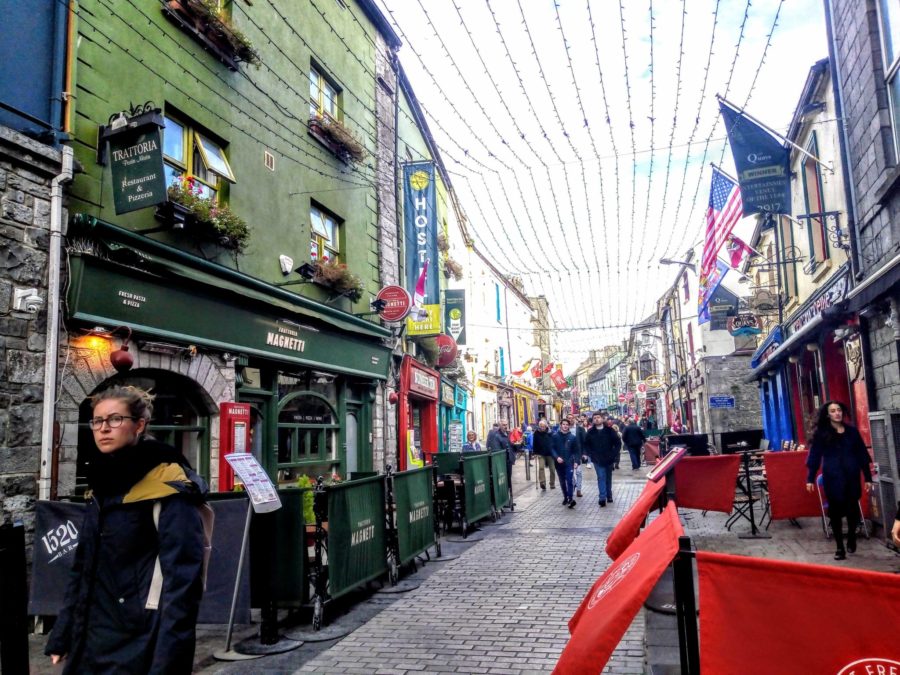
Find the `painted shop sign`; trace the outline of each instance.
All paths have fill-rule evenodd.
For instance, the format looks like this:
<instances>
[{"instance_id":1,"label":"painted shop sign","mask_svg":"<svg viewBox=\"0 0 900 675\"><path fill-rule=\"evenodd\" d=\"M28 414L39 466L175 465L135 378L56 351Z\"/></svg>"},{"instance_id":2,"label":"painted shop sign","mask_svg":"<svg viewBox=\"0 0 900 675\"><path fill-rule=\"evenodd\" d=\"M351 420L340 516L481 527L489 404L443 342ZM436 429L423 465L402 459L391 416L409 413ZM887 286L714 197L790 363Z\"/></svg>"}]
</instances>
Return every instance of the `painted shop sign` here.
<instances>
[{"instance_id":1,"label":"painted shop sign","mask_svg":"<svg viewBox=\"0 0 900 675\"><path fill-rule=\"evenodd\" d=\"M729 317L727 323L727 327L730 334L734 336L757 335L762 332L759 320L755 314L740 314L734 317Z\"/></svg>"},{"instance_id":2,"label":"painted shop sign","mask_svg":"<svg viewBox=\"0 0 900 675\"><path fill-rule=\"evenodd\" d=\"M448 406L454 406L455 401L455 397L454 390L453 386L442 382L441 387L441 399L444 404Z\"/></svg>"},{"instance_id":3,"label":"painted shop sign","mask_svg":"<svg viewBox=\"0 0 900 675\"><path fill-rule=\"evenodd\" d=\"M162 153L161 132L157 126L150 125L117 133L109 137L109 154L115 211L117 215L126 213L164 203L168 200Z\"/></svg>"},{"instance_id":4,"label":"painted shop sign","mask_svg":"<svg viewBox=\"0 0 900 675\"><path fill-rule=\"evenodd\" d=\"M796 317L790 324L791 334L796 333L818 316L830 308L836 306L845 299L849 290L849 281L847 273L840 273L825 290L812 300L808 304Z\"/></svg>"},{"instance_id":5,"label":"painted shop sign","mask_svg":"<svg viewBox=\"0 0 900 675\"><path fill-rule=\"evenodd\" d=\"M438 378L418 368L413 367L411 370L410 390L436 399L438 396Z\"/></svg>"}]
</instances>

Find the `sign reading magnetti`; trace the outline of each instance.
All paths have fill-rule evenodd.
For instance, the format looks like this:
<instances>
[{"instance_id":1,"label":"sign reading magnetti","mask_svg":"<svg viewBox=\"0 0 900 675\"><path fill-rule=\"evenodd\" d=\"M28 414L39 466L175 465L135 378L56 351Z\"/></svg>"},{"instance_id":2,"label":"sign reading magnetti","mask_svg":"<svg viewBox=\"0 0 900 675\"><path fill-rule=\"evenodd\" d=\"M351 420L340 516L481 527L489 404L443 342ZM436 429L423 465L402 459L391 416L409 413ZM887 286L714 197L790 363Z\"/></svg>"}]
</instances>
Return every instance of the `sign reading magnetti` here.
<instances>
[{"instance_id":1,"label":"sign reading magnetti","mask_svg":"<svg viewBox=\"0 0 900 675\"><path fill-rule=\"evenodd\" d=\"M115 210L117 215L157 205L167 201L167 189L164 171L160 128L155 125L142 125L136 129L124 130L109 137L109 153Z\"/></svg>"}]
</instances>

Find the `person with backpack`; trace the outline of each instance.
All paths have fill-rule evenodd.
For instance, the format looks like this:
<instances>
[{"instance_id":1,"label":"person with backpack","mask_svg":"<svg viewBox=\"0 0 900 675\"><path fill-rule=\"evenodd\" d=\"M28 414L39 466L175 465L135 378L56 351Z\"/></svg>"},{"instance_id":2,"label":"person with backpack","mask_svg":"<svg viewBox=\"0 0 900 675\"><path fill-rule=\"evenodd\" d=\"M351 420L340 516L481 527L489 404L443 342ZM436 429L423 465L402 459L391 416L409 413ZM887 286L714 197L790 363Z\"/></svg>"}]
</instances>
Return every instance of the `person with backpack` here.
<instances>
[{"instance_id":1,"label":"person with backpack","mask_svg":"<svg viewBox=\"0 0 900 675\"><path fill-rule=\"evenodd\" d=\"M636 424L632 418L629 418L625 427L622 433L622 440L630 456L633 471L639 470L641 465L640 450L646 440L643 430Z\"/></svg>"},{"instance_id":2,"label":"person with backpack","mask_svg":"<svg viewBox=\"0 0 900 675\"><path fill-rule=\"evenodd\" d=\"M192 672L197 618L203 590L208 525L204 522L206 483L192 468L181 452L146 435L146 429L152 414L152 394L133 386L113 386L91 397L93 414L89 422L99 452L89 461L88 474L89 494L64 604L45 649L54 664L62 663L62 673L188 674Z\"/></svg>"}]
</instances>

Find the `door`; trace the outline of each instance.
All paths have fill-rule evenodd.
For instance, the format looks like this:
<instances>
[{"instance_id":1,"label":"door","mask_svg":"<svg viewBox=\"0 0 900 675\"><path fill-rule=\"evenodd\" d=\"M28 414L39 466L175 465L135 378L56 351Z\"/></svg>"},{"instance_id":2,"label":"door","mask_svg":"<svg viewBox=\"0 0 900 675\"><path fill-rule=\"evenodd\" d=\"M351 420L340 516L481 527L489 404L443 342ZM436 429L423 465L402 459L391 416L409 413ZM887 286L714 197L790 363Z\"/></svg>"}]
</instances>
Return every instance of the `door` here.
<instances>
[{"instance_id":1,"label":"door","mask_svg":"<svg viewBox=\"0 0 900 675\"><path fill-rule=\"evenodd\" d=\"M359 441L359 409L354 406L348 406L345 423L346 455L345 473L348 478L352 472L359 471L359 452L361 445Z\"/></svg>"}]
</instances>

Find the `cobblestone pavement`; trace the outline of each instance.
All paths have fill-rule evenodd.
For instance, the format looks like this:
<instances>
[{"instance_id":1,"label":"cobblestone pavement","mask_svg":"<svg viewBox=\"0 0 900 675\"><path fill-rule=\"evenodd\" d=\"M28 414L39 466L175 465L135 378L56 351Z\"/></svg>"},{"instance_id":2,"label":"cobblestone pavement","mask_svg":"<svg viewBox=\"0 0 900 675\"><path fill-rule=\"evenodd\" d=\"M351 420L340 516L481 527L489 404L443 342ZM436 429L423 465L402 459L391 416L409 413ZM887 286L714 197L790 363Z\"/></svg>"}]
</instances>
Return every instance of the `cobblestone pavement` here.
<instances>
[{"instance_id":1,"label":"cobblestone pavement","mask_svg":"<svg viewBox=\"0 0 900 675\"><path fill-rule=\"evenodd\" d=\"M470 545L457 560L445 563L416 590L406 595L331 648L304 664L297 673L393 673L438 672L526 674L551 672L568 638L567 622L591 584L610 562L603 551L606 536L640 491L644 476L628 471L616 472L614 488L615 503L602 509L598 506L595 473L585 470L584 496L573 510L562 506L560 489L542 492L530 486L518 492L516 513L505 515L500 525L483 527L484 541ZM643 615L639 613L604 673L644 673ZM516 465L519 489L524 483L522 460Z\"/></svg>"}]
</instances>

